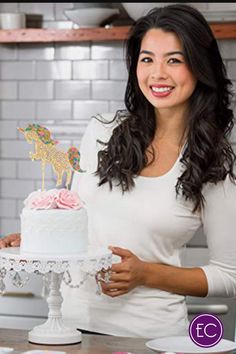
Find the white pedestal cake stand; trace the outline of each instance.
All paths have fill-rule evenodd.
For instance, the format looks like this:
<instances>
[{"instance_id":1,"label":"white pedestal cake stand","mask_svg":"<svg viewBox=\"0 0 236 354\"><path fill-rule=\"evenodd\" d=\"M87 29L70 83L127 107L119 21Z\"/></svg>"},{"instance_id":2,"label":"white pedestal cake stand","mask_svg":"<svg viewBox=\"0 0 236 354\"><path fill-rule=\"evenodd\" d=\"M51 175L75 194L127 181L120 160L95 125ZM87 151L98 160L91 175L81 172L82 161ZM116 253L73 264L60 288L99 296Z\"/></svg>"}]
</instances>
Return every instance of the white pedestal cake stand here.
<instances>
[{"instance_id":1,"label":"white pedestal cake stand","mask_svg":"<svg viewBox=\"0 0 236 354\"><path fill-rule=\"evenodd\" d=\"M89 252L76 255L63 255L59 256L51 255L44 256L38 255L33 256L20 253L20 247L15 248L6 248L0 250L0 290L4 291L5 285L3 279L9 271L15 271L18 278L19 287L23 285L19 272L46 274L49 275L49 293L47 300L49 311L47 321L43 324L35 327L29 332L28 339L31 343L55 345L75 344L81 342L81 332L75 329L67 327L64 323L62 318L61 307L63 300L60 289L61 282L65 272L69 272L69 267L73 265L79 265L80 267L87 276L95 276L99 271L103 270L108 271L111 266L112 252L107 249L98 249ZM84 282L82 280L80 284Z\"/></svg>"}]
</instances>

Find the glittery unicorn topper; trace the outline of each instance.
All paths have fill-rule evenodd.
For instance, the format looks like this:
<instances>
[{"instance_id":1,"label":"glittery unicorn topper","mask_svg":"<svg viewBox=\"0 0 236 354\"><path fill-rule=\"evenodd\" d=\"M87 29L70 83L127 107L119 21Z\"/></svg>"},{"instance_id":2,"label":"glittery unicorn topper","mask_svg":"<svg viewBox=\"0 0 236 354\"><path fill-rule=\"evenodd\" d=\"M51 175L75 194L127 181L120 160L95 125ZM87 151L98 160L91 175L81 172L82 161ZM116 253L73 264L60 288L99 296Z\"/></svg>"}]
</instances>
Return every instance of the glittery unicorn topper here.
<instances>
[{"instance_id":1,"label":"glittery unicorn topper","mask_svg":"<svg viewBox=\"0 0 236 354\"><path fill-rule=\"evenodd\" d=\"M55 146L59 142L52 139L50 131L46 128L38 124L29 124L25 129L21 128L18 128L19 131L23 133L26 140L29 144L35 143L35 152L30 152L30 157L32 161L37 160L41 160L42 164L42 190L44 190L45 178L45 169L46 163L52 164L53 169L57 177L56 187L62 183L62 178L65 171L67 176L66 183L67 188L71 182L72 172L74 170L79 172L83 172L80 166L80 153L76 147L71 147L66 153Z\"/></svg>"}]
</instances>

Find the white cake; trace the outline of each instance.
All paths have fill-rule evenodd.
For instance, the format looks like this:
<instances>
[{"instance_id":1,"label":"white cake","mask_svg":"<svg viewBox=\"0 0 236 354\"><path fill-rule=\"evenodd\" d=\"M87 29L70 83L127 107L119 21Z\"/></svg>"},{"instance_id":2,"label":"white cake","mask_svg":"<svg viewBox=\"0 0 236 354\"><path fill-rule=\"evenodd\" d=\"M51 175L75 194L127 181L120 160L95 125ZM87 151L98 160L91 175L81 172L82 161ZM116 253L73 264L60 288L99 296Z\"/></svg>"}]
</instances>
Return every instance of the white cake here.
<instances>
[{"instance_id":1,"label":"white cake","mask_svg":"<svg viewBox=\"0 0 236 354\"><path fill-rule=\"evenodd\" d=\"M40 191L31 193L24 203L25 205L21 214L21 242L20 251L22 254L53 255L73 255L87 251L87 213L77 194L73 192L63 189L60 190L55 189L42 192Z\"/></svg>"}]
</instances>

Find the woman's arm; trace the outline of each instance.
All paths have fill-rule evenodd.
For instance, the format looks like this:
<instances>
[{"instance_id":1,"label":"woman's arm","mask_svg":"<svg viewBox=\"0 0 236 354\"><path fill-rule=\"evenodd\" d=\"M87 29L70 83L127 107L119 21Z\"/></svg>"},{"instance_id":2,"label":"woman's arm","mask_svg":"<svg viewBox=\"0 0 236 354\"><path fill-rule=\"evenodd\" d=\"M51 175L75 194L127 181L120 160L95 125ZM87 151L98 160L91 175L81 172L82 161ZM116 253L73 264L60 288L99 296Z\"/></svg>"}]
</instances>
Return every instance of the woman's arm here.
<instances>
[{"instance_id":1,"label":"woman's arm","mask_svg":"<svg viewBox=\"0 0 236 354\"><path fill-rule=\"evenodd\" d=\"M206 236L209 252L210 263L200 268L204 271L208 281L208 296L213 296L236 297L236 184L231 181L229 177L226 177L226 179L216 184L208 184L204 191L204 196L206 201L206 205L202 212L202 219L204 232Z\"/></svg>"},{"instance_id":2,"label":"woman's arm","mask_svg":"<svg viewBox=\"0 0 236 354\"><path fill-rule=\"evenodd\" d=\"M197 296L211 296L236 297L236 185L227 177L225 181L222 181L216 184L208 184L204 190L204 195L206 202L202 214L203 227L207 240L209 255L209 264L199 267L189 268L177 267L165 264L156 264L144 262L134 255L130 251L118 248L112 248L113 253L122 257L121 263L112 265L112 270L111 283L102 285L105 293L110 296L117 296L128 292L137 286L144 286L184 295Z\"/></svg>"},{"instance_id":3,"label":"woman's arm","mask_svg":"<svg viewBox=\"0 0 236 354\"><path fill-rule=\"evenodd\" d=\"M156 288L156 287L162 290L182 295L205 297L208 292L208 286L207 279L203 270L199 267L189 268L178 267L162 264L154 264L146 263L145 269L146 275L146 280L145 284L147 287Z\"/></svg>"},{"instance_id":4,"label":"woman's arm","mask_svg":"<svg viewBox=\"0 0 236 354\"><path fill-rule=\"evenodd\" d=\"M111 247L113 254L121 257L121 262L112 265L111 274L109 283L102 282L103 292L109 296L113 297L125 294L138 286L143 286L151 288L158 288L158 289L182 295L199 296L203 297L207 295L208 289L207 279L204 272L201 268L183 268L164 264L150 263L142 261L129 250L117 247Z\"/></svg>"}]
</instances>

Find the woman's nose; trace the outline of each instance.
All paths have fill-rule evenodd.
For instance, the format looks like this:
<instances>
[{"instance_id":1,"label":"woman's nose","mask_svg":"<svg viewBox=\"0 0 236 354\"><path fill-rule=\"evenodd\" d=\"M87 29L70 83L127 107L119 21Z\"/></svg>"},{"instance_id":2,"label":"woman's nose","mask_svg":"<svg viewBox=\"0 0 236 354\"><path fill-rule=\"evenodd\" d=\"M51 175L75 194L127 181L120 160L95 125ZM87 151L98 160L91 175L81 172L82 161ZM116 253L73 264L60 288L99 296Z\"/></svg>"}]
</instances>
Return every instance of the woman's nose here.
<instances>
[{"instance_id":1,"label":"woman's nose","mask_svg":"<svg viewBox=\"0 0 236 354\"><path fill-rule=\"evenodd\" d=\"M166 79L167 77L167 73L165 67L166 66L162 63L157 63L154 67L153 65L153 70L151 74L151 77L156 80L159 79Z\"/></svg>"}]
</instances>

